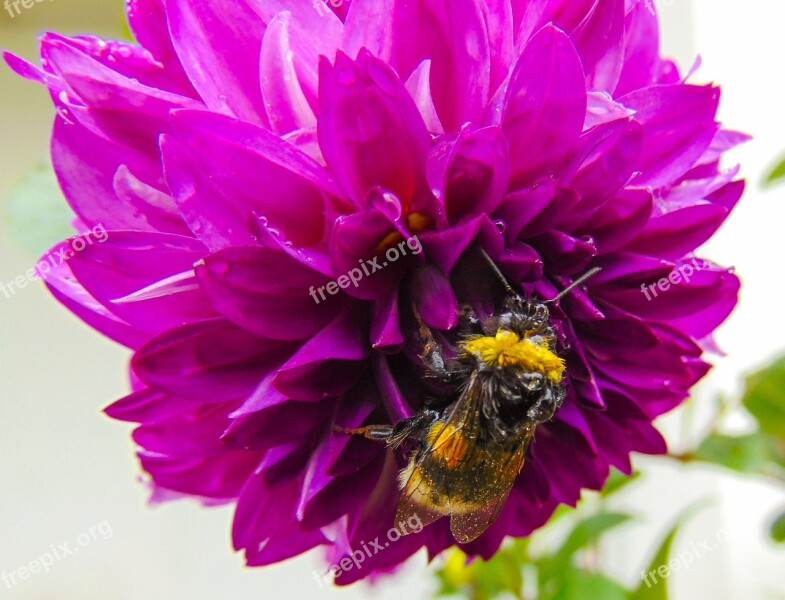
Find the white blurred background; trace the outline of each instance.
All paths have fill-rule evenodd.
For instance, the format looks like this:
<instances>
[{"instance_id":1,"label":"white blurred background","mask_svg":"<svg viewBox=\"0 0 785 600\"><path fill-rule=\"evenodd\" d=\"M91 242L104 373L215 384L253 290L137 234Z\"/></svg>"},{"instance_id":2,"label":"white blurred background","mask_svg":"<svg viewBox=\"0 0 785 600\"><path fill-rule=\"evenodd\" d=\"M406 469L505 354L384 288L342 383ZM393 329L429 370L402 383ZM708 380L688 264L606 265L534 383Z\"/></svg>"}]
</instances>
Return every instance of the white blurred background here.
<instances>
[{"instance_id":1,"label":"white blurred background","mask_svg":"<svg viewBox=\"0 0 785 600\"><path fill-rule=\"evenodd\" d=\"M129 427L102 416L100 408L126 393L127 351L91 331L52 299L41 284L33 284L0 304L0 571L10 573L65 542L75 547L77 538L93 529L98 534L76 553L11 588L0 579L0 598L27 600L138 600L302 598L425 598L432 585L423 554L410 561L401 576L380 581L373 589L361 584L345 589L320 588L311 574L323 565L318 552L266 569L248 569L230 547L231 508L205 509L187 500L149 509L146 490L138 481ZM785 148L785 123L781 61L785 55L785 4L758 0L659 0L667 53L677 57L683 70L690 67L698 49L704 61L694 81L718 81L724 89L720 115L726 126L754 134L755 140L734 152L730 161L741 162L750 184L744 201L702 254L721 264L735 264L744 282L740 307L717 336L727 355L697 392L708 397L738 391L743 376L785 349L785 325L781 317L784 204L782 190L765 191L759 186L764 174ZM613 575L635 585L655 543L684 507L703 497L716 497L714 504L688 523L678 539L676 553L724 531L729 541L669 579L677 600L785 599L785 550L765 542L765 527L774 510L785 503L784 490L701 467L676 468L660 460L642 459L648 475L617 502L644 519L617 532L603 548L604 562ZM45 90L12 75L4 65L0 69L0 204L20 174L46 160L52 112ZM119 37L122 20L119 0L56 0L35 5L14 19L0 11L0 46L33 59L37 34L48 28L66 33L93 32L109 37ZM0 281L8 281L27 270L37 258L9 241L6 222L0 222ZM690 440L674 415L662 425L676 445Z\"/></svg>"}]
</instances>

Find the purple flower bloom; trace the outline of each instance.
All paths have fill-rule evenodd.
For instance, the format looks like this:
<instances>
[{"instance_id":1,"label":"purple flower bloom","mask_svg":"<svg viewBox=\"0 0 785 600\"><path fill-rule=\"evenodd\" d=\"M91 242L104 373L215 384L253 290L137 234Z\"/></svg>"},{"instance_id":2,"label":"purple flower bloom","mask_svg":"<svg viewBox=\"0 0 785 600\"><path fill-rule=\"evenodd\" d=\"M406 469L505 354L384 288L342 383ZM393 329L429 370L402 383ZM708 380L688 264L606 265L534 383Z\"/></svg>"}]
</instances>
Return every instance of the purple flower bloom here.
<instances>
[{"instance_id":1,"label":"purple flower bloom","mask_svg":"<svg viewBox=\"0 0 785 600\"><path fill-rule=\"evenodd\" d=\"M696 260L693 252L719 228L742 194L744 184L718 165L722 153L746 139L716 123L719 88L687 84L673 63L659 57L657 18L644 0L355 0L335 6L318 0L128 0L128 16L139 45L49 33L42 37L40 69L6 53L13 70L48 87L57 110L51 147L56 174L80 226L108 228L106 243L89 245L51 273L46 284L62 303L96 330L132 349L132 394L106 408L110 416L139 424L133 435L158 499L189 494L210 503L237 502L232 538L251 566L269 564L324 545L332 564L374 538L386 539L398 500L396 475L407 457L380 444L332 431L408 418L437 390L424 377L413 305L442 341L454 343L460 305L468 302L482 317L497 308L503 289L477 254L484 247L512 283L538 299L550 298L593 266L603 271L560 301L552 319L565 344L567 399L552 420L540 426L524 467L498 520L464 551L489 558L506 535L525 536L545 522L559 503L575 504L583 488L601 488L611 465L629 473L631 451L658 455L667 449L651 420L679 405L709 368L701 354L714 348L711 334L736 305L739 282L729 269ZM445 518L402 538L337 577L340 584L392 569L424 545L431 557L455 543Z\"/></svg>"}]
</instances>

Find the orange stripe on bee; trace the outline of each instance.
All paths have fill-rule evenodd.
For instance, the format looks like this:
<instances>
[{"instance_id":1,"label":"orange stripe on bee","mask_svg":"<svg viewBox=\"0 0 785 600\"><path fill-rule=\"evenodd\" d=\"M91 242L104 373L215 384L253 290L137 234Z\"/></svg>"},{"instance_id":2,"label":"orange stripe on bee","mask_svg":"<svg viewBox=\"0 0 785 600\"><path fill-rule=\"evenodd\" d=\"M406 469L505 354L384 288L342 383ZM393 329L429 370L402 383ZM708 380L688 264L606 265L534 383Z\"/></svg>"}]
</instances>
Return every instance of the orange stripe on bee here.
<instances>
[{"instance_id":1,"label":"orange stripe on bee","mask_svg":"<svg viewBox=\"0 0 785 600\"><path fill-rule=\"evenodd\" d=\"M436 422L431 428L428 433L427 439L429 445L432 449L432 456L445 462L447 467L452 469L459 465L469 449L470 444L459 430L452 424L446 425L440 422Z\"/></svg>"}]
</instances>

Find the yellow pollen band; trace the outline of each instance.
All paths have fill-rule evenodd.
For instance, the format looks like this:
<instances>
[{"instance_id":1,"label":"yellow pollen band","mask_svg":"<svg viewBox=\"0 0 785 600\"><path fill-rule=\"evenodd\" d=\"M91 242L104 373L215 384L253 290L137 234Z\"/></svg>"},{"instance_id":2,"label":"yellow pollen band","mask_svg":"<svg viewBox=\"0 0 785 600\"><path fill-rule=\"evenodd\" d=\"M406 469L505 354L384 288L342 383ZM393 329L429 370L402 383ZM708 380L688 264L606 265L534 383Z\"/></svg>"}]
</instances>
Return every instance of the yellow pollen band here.
<instances>
[{"instance_id":1,"label":"yellow pollen band","mask_svg":"<svg viewBox=\"0 0 785 600\"><path fill-rule=\"evenodd\" d=\"M514 332L500 328L495 337L485 336L471 339L464 344L464 349L467 354L474 354L487 364L502 366L519 366L531 371L536 371L543 374L552 381L557 383L562 380L565 368L564 360L554 353L543 343L536 343L528 339L522 339Z\"/></svg>"}]
</instances>

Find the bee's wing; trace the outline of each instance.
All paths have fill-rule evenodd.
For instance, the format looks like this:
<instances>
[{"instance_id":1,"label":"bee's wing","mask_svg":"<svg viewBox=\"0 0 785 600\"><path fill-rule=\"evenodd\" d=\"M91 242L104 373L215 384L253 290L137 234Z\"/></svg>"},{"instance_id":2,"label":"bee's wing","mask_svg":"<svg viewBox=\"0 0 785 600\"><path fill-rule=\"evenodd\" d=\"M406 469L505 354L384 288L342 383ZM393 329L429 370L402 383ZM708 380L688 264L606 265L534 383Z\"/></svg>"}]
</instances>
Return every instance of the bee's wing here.
<instances>
[{"instance_id":1,"label":"bee's wing","mask_svg":"<svg viewBox=\"0 0 785 600\"><path fill-rule=\"evenodd\" d=\"M396 511L395 521L399 531L406 531L405 525L413 519L419 522L421 528L430 524L449 513L444 511L432 501L430 485L424 480L422 467L417 464L417 458L413 457L407 469L401 473L403 486L402 493Z\"/></svg>"},{"instance_id":2,"label":"bee's wing","mask_svg":"<svg viewBox=\"0 0 785 600\"><path fill-rule=\"evenodd\" d=\"M527 430L525 437L515 451L505 456L494 469L494 494L492 499L482 507L473 510L452 512L450 525L452 534L459 543L469 543L481 535L494 522L501 512L506 502L515 481L522 468L529 442L533 436L533 428L530 434Z\"/></svg>"},{"instance_id":3,"label":"bee's wing","mask_svg":"<svg viewBox=\"0 0 785 600\"><path fill-rule=\"evenodd\" d=\"M397 511L395 522L398 524L407 522L411 518L417 518L425 526L454 511L450 506L440 507L434 501L434 496L439 490L432 490L428 478L428 467L426 463L433 453L439 451L442 460L455 462L456 468L471 455L473 448L462 448L455 436L459 434L466 440L475 440L478 433L480 410L484 391L475 373L467 383L466 387L449 414L442 430L449 433L438 436L414 456L407 467L401 474L401 486L402 492ZM448 502L450 498L440 498Z\"/></svg>"},{"instance_id":4,"label":"bee's wing","mask_svg":"<svg viewBox=\"0 0 785 600\"><path fill-rule=\"evenodd\" d=\"M464 390L450 412L444 424L443 432L434 439L419 455L418 463L421 464L429 458L434 452L438 452L444 460L458 462L470 457L472 448L464 457L458 456L462 449L460 444L455 443L457 434L468 440L475 441L479 433L481 409L485 392L481 381L475 371L470 378Z\"/></svg>"}]
</instances>

